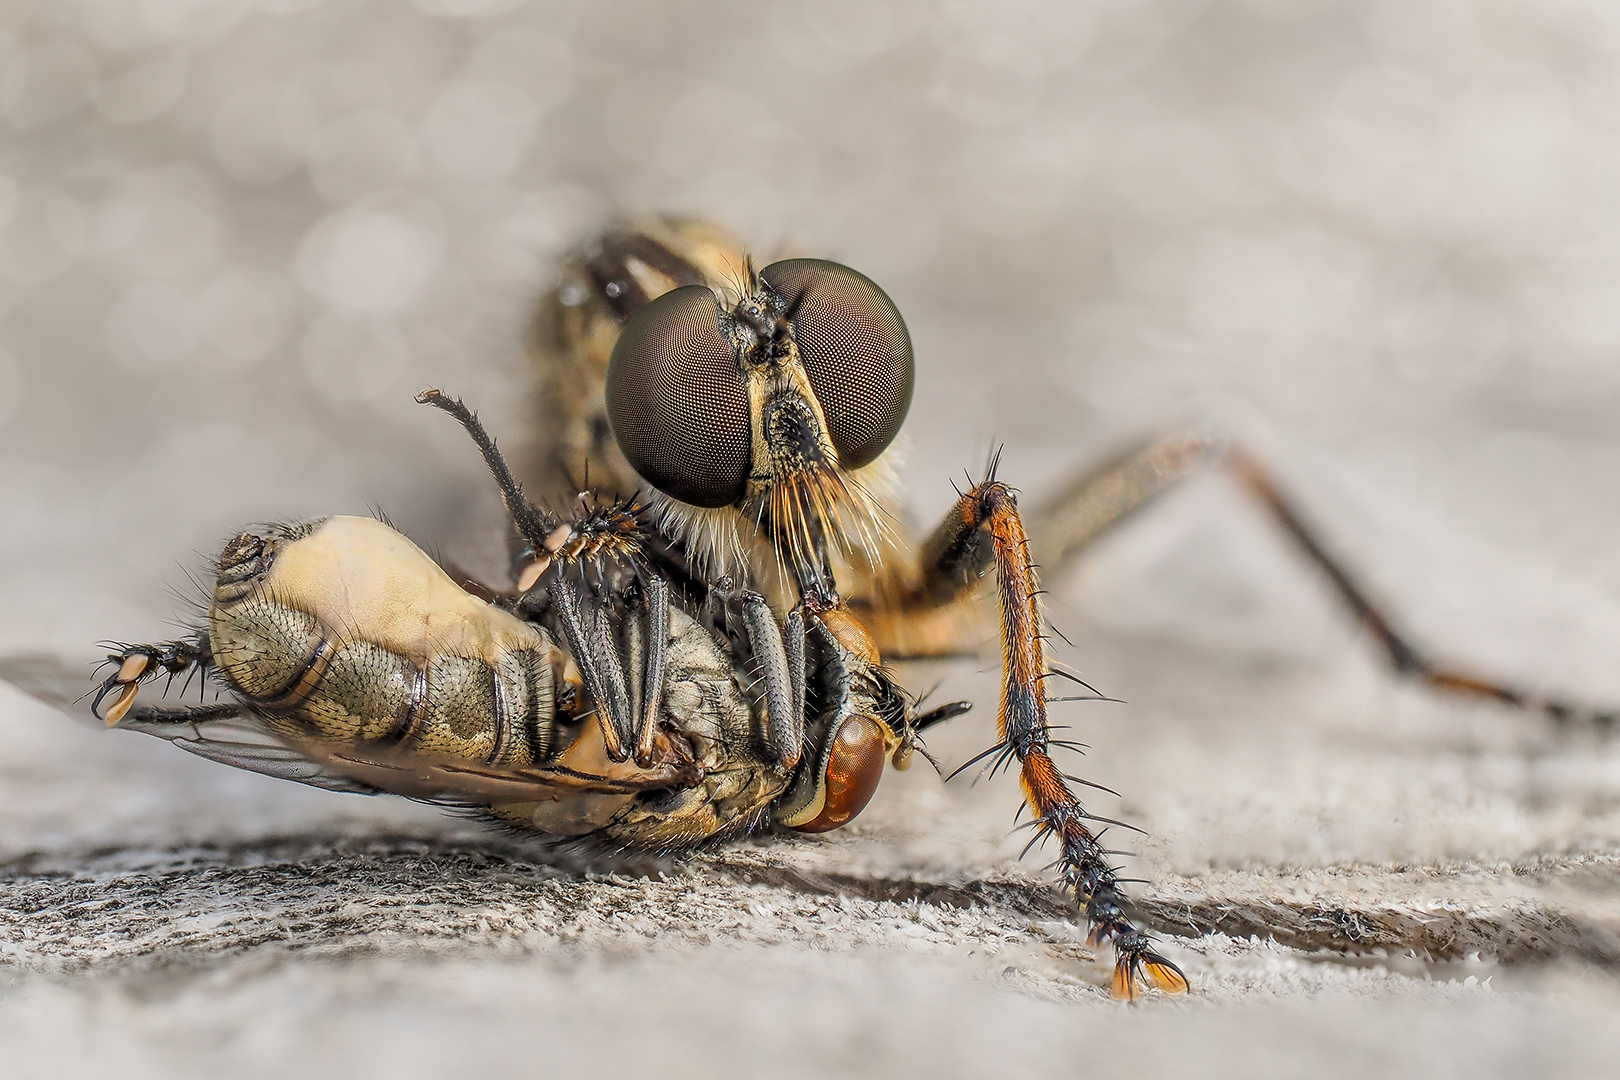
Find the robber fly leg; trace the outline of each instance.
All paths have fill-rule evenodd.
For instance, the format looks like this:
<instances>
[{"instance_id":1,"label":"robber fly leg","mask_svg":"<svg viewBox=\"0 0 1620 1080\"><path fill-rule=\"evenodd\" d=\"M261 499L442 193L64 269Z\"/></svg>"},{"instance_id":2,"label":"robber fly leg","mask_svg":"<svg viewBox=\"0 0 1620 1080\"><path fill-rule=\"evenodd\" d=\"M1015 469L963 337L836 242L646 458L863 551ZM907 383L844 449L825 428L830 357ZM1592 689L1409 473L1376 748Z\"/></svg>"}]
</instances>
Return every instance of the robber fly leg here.
<instances>
[{"instance_id":1,"label":"robber fly leg","mask_svg":"<svg viewBox=\"0 0 1620 1080\"><path fill-rule=\"evenodd\" d=\"M519 594L532 590L551 567L567 564L584 564L598 559L641 555L645 531L638 507L630 500L599 505L584 505L569 519L536 505L527 499L495 442L478 419L459 399L448 397L436 389L426 389L417 395L417 401L453 415L472 438L493 476L519 535L526 541L531 559L518 576L517 587Z\"/></svg>"},{"instance_id":2,"label":"robber fly leg","mask_svg":"<svg viewBox=\"0 0 1620 1080\"><path fill-rule=\"evenodd\" d=\"M1052 570L1074 559L1115 524L1151 504L1159 496L1178 483L1224 461L1228 450L1227 443L1199 429L1152 440L1079 476L1055 496L1029 514L1029 527L1037 561Z\"/></svg>"},{"instance_id":3,"label":"robber fly leg","mask_svg":"<svg viewBox=\"0 0 1620 1080\"><path fill-rule=\"evenodd\" d=\"M785 626L779 626L765 599L758 593L732 587L730 580L723 577L710 591L711 600L722 607L726 632L744 662L757 673L757 681L749 694L764 700L766 716L763 748L784 768L790 769L799 762L805 735L805 625L803 613L796 608L787 618Z\"/></svg>"},{"instance_id":4,"label":"robber fly leg","mask_svg":"<svg viewBox=\"0 0 1620 1080\"><path fill-rule=\"evenodd\" d=\"M629 757L637 742L627 685L627 671L614 636L608 613L595 599L588 616L582 612L580 599L583 583L573 576L557 579L551 590L553 603L559 616L566 643L580 671L582 680L596 708L606 750L612 761L621 762Z\"/></svg>"},{"instance_id":5,"label":"robber fly leg","mask_svg":"<svg viewBox=\"0 0 1620 1080\"><path fill-rule=\"evenodd\" d=\"M191 637L165 643L122 645L117 652L109 653L105 664L115 668L96 691L91 703L92 712L110 727L118 724L132 708L140 683L166 674L170 681L177 675L209 667L211 660L207 635L200 633ZM109 695L115 695L103 715L102 706Z\"/></svg>"},{"instance_id":6,"label":"robber fly leg","mask_svg":"<svg viewBox=\"0 0 1620 1080\"><path fill-rule=\"evenodd\" d=\"M439 389L430 388L418 393L416 400L448 413L460 423L474 441L496 481L505 504L520 534L537 554L545 549L547 538L553 536L564 523L559 516L535 505L527 499L495 442L472 411L457 398L447 397Z\"/></svg>"},{"instance_id":7,"label":"robber fly leg","mask_svg":"<svg viewBox=\"0 0 1620 1080\"><path fill-rule=\"evenodd\" d=\"M1199 430L1157 439L1081 477L1030 517L1036 557L1047 567L1058 567L1078 556L1114 524L1137 512L1180 481L1217 465L1227 470L1325 576L1361 625L1373 636L1394 672L1442 691L1545 712L1558 722L1584 717L1601 726L1612 724L1616 714L1544 698L1502 681L1476 675L1435 661L1396 629L1391 619L1309 526L1267 468L1252 454Z\"/></svg>"},{"instance_id":8,"label":"robber fly leg","mask_svg":"<svg viewBox=\"0 0 1620 1080\"><path fill-rule=\"evenodd\" d=\"M637 764L647 769L653 762L655 732L661 704L665 662L670 632L670 601L668 584L658 575L648 575L630 590L621 635L629 695L629 713L635 729L634 754Z\"/></svg>"},{"instance_id":9,"label":"robber fly leg","mask_svg":"<svg viewBox=\"0 0 1620 1080\"><path fill-rule=\"evenodd\" d=\"M1512 684L1459 669L1435 660L1393 628L1391 621L1321 543L1268 472L1254 457L1235 449L1228 453L1225 465L1323 572L1360 622L1378 642L1393 670L1441 691L1476 698L1484 698L1515 707L1540 711L1559 723L1581 720L1603 728L1613 726L1617 712L1539 695Z\"/></svg>"},{"instance_id":10,"label":"robber fly leg","mask_svg":"<svg viewBox=\"0 0 1620 1080\"><path fill-rule=\"evenodd\" d=\"M1000 742L993 750L997 766L1018 762L1022 788L1039 836L1055 837L1061 845L1058 865L1091 924L1091 942L1111 941L1115 950L1114 997L1133 1001L1141 993L1144 976L1161 989L1176 994L1188 988L1187 979L1174 964L1153 949L1150 939L1129 920L1127 900L1105 849L1085 822L1103 820L1089 814L1049 755L1052 740L1046 714L1048 669L1043 655L1037 582L1013 491L992 477L964 493L929 547L933 568L945 587L960 581L963 573L987 559L995 568L1000 605L1003 676L998 722Z\"/></svg>"}]
</instances>

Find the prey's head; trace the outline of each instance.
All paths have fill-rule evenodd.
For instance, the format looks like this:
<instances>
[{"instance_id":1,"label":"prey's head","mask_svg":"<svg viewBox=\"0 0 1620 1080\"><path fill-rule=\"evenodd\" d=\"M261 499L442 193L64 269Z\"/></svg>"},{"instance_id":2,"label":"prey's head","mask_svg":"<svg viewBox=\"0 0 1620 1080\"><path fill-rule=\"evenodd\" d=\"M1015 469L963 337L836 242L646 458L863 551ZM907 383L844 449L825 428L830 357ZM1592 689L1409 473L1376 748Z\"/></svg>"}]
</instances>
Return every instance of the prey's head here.
<instances>
[{"instance_id":1,"label":"prey's head","mask_svg":"<svg viewBox=\"0 0 1620 1080\"><path fill-rule=\"evenodd\" d=\"M910 337L894 302L868 278L840 264L812 258L776 262L757 272L745 266L738 300L729 307L704 285L678 287L652 301L626 324L610 360L606 386L607 413L619 446L642 479L691 519L767 535L807 602L837 598L828 556L863 551L869 557L885 526L857 472L875 462L899 432L913 396L914 368Z\"/></svg>"}]
</instances>

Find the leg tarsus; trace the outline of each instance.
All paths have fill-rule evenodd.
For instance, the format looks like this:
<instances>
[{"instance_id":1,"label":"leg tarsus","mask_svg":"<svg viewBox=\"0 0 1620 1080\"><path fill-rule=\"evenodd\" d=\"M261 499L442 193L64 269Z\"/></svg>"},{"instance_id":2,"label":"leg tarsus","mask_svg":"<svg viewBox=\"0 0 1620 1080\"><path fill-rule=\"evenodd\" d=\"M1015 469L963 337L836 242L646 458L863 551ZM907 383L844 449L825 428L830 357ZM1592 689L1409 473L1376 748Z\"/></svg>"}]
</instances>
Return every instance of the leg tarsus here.
<instances>
[{"instance_id":1,"label":"leg tarsus","mask_svg":"<svg viewBox=\"0 0 1620 1080\"><path fill-rule=\"evenodd\" d=\"M1215 466L1225 467L1324 575L1358 621L1373 635L1393 672L1445 693L1491 700L1510 706L1540 710L1560 724L1583 718L1602 728L1615 722L1615 714L1534 695L1512 685L1437 663L1395 628L1391 620L1302 517L1266 467L1251 453L1201 428L1153 440L1078 479L1030 517L1037 555L1051 568L1071 562L1114 525L1147 506L1161 494L1182 481Z\"/></svg>"},{"instance_id":2,"label":"leg tarsus","mask_svg":"<svg viewBox=\"0 0 1620 1080\"><path fill-rule=\"evenodd\" d=\"M647 620L646 651L641 674L640 710L637 718L636 760L643 768L650 767L654 759L653 739L662 702L663 673L670 629L670 602L668 585L660 575L649 575L644 582Z\"/></svg>"},{"instance_id":3,"label":"leg tarsus","mask_svg":"<svg viewBox=\"0 0 1620 1080\"><path fill-rule=\"evenodd\" d=\"M211 654L206 633L199 633L190 637L157 644L121 645L117 653L109 653L105 663L116 666L114 673L105 679L94 693L91 705L92 713L111 727L117 725L130 711L141 683L165 674L171 682L176 675L211 666ZM108 694L117 694L103 716L101 707Z\"/></svg>"},{"instance_id":4,"label":"leg tarsus","mask_svg":"<svg viewBox=\"0 0 1620 1080\"><path fill-rule=\"evenodd\" d=\"M448 397L434 387L419 392L416 400L448 413L460 423L478 447L500 490L503 501L520 534L537 554L546 550L546 542L563 523L559 517L535 505L527 499L495 442L472 411L458 398Z\"/></svg>"},{"instance_id":5,"label":"leg tarsus","mask_svg":"<svg viewBox=\"0 0 1620 1080\"><path fill-rule=\"evenodd\" d=\"M807 671L805 618L802 609L796 608L787 615L782 631L790 693L790 713L796 732L797 742L802 745L805 720Z\"/></svg>"},{"instance_id":6,"label":"leg tarsus","mask_svg":"<svg viewBox=\"0 0 1620 1080\"><path fill-rule=\"evenodd\" d=\"M586 565L603 560L646 556L642 546L647 534L640 509L632 500L604 502L582 500L576 512L567 519L528 500L495 442L474 413L459 399L448 397L436 389L426 389L416 396L418 401L448 413L461 424L480 451L499 488L504 503L520 537L526 542L531 560L517 574L517 595L528 594L554 566ZM509 594L474 587L468 590L488 600L519 608L524 605Z\"/></svg>"},{"instance_id":7,"label":"leg tarsus","mask_svg":"<svg viewBox=\"0 0 1620 1080\"><path fill-rule=\"evenodd\" d=\"M629 757L637 742L632 720L625 671L608 622L607 611L597 608L588 623L582 613L579 594L584 584L571 579L558 579L551 591L553 603L558 613L568 648L575 660L587 691L595 704L607 754L612 760L622 762Z\"/></svg>"},{"instance_id":8,"label":"leg tarsus","mask_svg":"<svg viewBox=\"0 0 1620 1080\"><path fill-rule=\"evenodd\" d=\"M1483 677L1434 661L1393 626L1389 617L1372 601L1339 560L1328 551L1313 528L1309 527L1270 473L1255 457L1239 448L1228 448L1223 464L1319 568L1358 620L1378 642L1393 672L1439 691L1468 698L1491 700L1515 708L1539 710L1561 724L1581 717L1600 727L1613 720L1612 713L1541 697L1499 680Z\"/></svg>"},{"instance_id":9,"label":"leg tarsus","mask_svg":"<svg viewBox=\"0 0 1620 1080\"><path fill-rule=\"evenodd\" d=\"M243 709L237 704L223 702L199 706L174 708L151 706L143 706L132 709L118 726L133 729L144 729L150 732L154 728L166 729L235 718L242 715Z\"/></svg>"}]
</instances>

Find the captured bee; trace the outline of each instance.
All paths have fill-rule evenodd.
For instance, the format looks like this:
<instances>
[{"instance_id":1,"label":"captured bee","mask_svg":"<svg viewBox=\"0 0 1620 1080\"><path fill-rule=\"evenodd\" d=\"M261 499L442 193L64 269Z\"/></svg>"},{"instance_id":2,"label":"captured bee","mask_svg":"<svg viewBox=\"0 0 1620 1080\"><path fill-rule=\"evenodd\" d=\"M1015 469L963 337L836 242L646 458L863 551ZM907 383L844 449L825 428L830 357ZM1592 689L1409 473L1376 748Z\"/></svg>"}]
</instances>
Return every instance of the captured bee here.
<instances>
[{"instance_id":1,"label":"captured bee","mask_svg":"<svg viewBox=\"0 0 1620 1080\"><path fill-rule=\"evenodd\" d=\"M111 725L154 733L210 759L335 790L394 793L477 808L500 822L560 837L590 836L637 847L677 847L773 822L808 833L837 828L865 807L887 760L910 754L915 730L962 710L959 704L916 718L851 624L825 612L779 625L760 596L721 580L707 590L706 610L690 613L640 557L635 509L623 503L581 510L567 523L526 501L478 420L458 403L428 391L422 399L457 415L484 449L521 530L547 563L525 590L491 602L470 593L408 539L377 519L339 516L242 532L218 555L205 626L177 642L122 647L92 705ZM193 708L135 707L138 689L147 679L206 671L232 700Z\"/></svg>"}]
</instances>

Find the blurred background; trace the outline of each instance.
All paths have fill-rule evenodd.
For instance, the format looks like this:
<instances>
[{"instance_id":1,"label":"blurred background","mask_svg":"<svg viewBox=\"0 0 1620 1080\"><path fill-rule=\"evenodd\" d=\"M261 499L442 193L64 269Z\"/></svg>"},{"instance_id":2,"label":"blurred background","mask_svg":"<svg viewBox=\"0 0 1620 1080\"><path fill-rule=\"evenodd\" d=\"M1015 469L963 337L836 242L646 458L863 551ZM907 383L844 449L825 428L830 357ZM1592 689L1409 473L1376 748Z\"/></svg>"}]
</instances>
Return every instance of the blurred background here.
<instances>
[{"instance_id":1,"label":"blurred background","mask_svg":"<svg viewBox=\"0 0 1620 1080\"><path fill-rule=\"evenodd\" d=\"M747 238L757 253L807 252L847 262L881 283L908 318L919 360L906 479L922 521L944 511L953 478L1005 443L1004 473L1034 498L1136 437L1199 421L1230 431L1273 464L1308 515L1422 640L1473 666L1601 704L1620 702L1620 425L1620 8L1597 0L1050 0L788 3L424 0L2 0L0 21L0 655L41 655L90 670L97 640L167 638L205 558L243 522L380 508L422 544L472 566L499 567L501 512L478 462L453 426L411 402L429 384L463 395L519 455L543 445L524 335L559 257L623 214L663 210L713 218ZM1620 838L1620 758L1605 740L1557 739L1535 721L1398 688L1307 566L1218 478L1189 485L1051 581L1067 659L1131 706L1084 716L1091 774L1126 792L1123 812L1155 831L1144 850L1150 873L1611 850ZM304 792L93 732L0 686L7 852L411 821L432 829L428 811ZM1005 861L1009 788L948 788L912 773L874 811L876 828L927 834L917 808L952 824L927 859ZM912 684L991 701L994 671L974 663L918 666ZM984 744L989 722L978 714L941 739L956 763Z\"/></svg>"}]
</instances>

